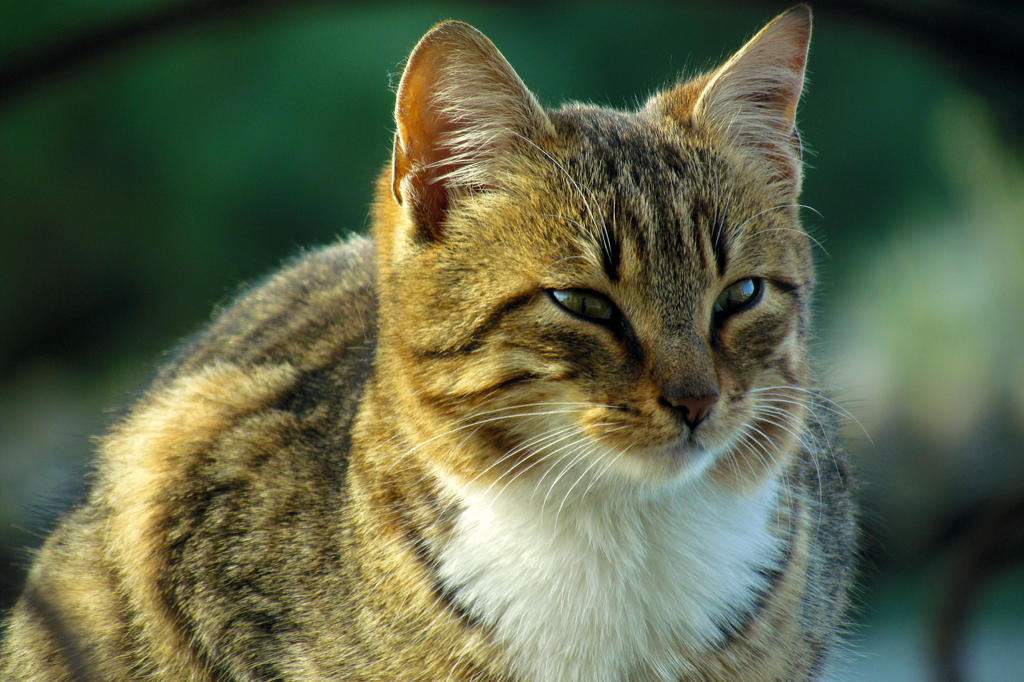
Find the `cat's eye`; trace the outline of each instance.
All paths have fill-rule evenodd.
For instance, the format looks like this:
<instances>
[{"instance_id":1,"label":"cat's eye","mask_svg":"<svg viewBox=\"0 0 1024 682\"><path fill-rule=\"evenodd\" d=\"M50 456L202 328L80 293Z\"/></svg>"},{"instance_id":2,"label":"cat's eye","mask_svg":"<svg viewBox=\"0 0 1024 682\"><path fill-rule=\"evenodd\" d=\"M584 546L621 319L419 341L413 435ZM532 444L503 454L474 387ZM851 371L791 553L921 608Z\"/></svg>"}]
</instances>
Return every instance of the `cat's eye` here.
<instances>
[{"instance_id":1,"label":"cat's eye","mask_svg":"<svg viewBox=\"0 0 1024 682\"><path fill-rule=\"evenodd\" d=\"M759 278L745 278L735 282L723 290L714 302L713 309L714 313L718 318L730 315L755 304L761 297L763 290L763 280Z\"/></svg>"},{"instance_id":2,"label":"cat's eye","mask_svg":"<svg viewBox=\"0 0 1024 682\"><path fill-rule=\"evenodd\" d=\"M617 315L617 310L614 304L604 296L595 292L583 289L549 289L549 293L552 298L559 306L576 315L597 322L609 322Z\"/></svg>"}]
</instances>

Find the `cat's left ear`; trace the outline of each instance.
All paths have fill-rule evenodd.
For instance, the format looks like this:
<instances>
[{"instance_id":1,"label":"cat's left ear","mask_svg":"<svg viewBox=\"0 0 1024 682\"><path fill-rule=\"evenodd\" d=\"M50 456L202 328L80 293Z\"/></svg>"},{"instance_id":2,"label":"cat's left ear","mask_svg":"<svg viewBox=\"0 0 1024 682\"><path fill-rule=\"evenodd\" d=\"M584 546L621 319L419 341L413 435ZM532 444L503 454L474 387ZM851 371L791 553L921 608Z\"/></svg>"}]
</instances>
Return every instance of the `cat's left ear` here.
<instances>
[{"instance_id":1,"label":"cat's left ear","mask_svg":"<svg viewBox=\"0 0 1024 682\"><path fill-rule=\"evenodd\" d=\"M699 91L686 93L680 100L687 100L689 124L707 124L766 164L771 180L794 192L799 192L802 170L800 141L795 125L796 110L803 86L812 22L811 9L806 5L797 5L771 21L724 64L698 83Z\"/></svg>"},{"instance_id":2,"label":"cat's left ear","mask_svg":"<svg viewBox=\"0 0 1024 682\"><path fill-rule=\"evenodd\" d=\"M802 170L800 141L795 126L797 105L802 91L812 23L811 9L806 5L798 5L777 17L767 25L713 74L698 98L694 108L694 116L706 120L716 127L734 136L738 143L761 153L777 179L799 191Z\"/></svg>"},{"instance_id":3,"label":"cat's left ear","mask_svg":"<svg viewBox=\"0 0 1024 682\"><path fill-rule=\"evenodd\" d=\"M392 192L414 223L419 237L428 241L440 239L448 210L462 195L495 185L520 138L551 131L551 124L542 108L492 42L476 29L462 22L448 21L437 25L419 41L409 58L398 89L395 114L397 131L394 142Z\"/></svg>"}]
</instances>

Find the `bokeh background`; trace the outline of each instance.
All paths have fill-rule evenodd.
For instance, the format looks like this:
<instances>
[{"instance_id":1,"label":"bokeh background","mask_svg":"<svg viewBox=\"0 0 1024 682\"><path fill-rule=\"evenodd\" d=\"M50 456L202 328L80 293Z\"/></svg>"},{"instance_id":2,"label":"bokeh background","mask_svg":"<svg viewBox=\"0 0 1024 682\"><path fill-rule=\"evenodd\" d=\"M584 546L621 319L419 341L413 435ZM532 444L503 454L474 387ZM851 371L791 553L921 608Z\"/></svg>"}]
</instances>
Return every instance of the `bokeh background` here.
<instances>
[{"instance_id":1,"label":"bokeh background","mask_svg":"<svg viewBox=\"0 0 1024 682\"><path fill-rule=\"evenodd\" d=\"M755 2L500 4L286 2L167 2L163 0L65 0L0 3L0 609L16 597L29 556L57 515L80 496L94 437L132 401L169 348L208 319L211 309L300 249L365 229L372 178L390 153L392 94L408 51L431 24L448 16L468 20L492 37L545 105L576 99L629 107L682 73L716 65L786 4ZM818 3L807 93L799 113L808 162L805 221L821 245L817 356L822 375L850 416L842 433L863 480L863 567L850 653L836 675L849 680L1024 679L1024 198L1024 9L1022 3L921 0Z\"/></svg>"}]
</instances>

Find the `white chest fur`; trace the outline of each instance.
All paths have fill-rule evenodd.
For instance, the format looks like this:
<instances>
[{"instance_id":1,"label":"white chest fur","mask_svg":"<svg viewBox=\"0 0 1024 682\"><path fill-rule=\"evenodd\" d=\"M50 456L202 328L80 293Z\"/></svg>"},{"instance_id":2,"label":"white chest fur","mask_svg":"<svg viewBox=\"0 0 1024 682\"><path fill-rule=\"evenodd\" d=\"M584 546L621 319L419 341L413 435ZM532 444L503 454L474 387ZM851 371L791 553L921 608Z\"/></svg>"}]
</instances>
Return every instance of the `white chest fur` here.
<instances>
[{"instance_id":1,"label":"white chest fur","mask_svg":"<svg viewBox=\"0 0 1024 682\"><path fill-rule=\"evenodd\" d=\"M720 626L750 609L764 580L758 569L778 564L779 542L769 529L779 483L773 480L751 495L741 495L696 481L654 494L606 488L569 501L559 512L529 485L511 486L495 497L493 490L460 488L459 494L465 505L448 546L440 554L440 572L465 608L492 627L508 648L511 664L524 679L537 681L673 679L687 668L679 653L707 648L722 637Z\"/></svg>"}]
</instances>

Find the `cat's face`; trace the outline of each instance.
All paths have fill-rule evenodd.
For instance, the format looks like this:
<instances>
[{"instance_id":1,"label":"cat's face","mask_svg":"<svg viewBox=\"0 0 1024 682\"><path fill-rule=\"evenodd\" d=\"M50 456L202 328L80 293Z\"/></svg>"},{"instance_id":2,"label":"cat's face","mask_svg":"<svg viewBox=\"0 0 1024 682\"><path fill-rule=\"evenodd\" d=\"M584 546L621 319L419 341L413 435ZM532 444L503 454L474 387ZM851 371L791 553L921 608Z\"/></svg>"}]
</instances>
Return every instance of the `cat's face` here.
<instances>
[{"instance_id":1,"label":"cat's face","mask_svg":"<svg viewBox=\"0 0 1024 682\"><path fill-rule=\"evenodd\" d=\"M503 131L519 125L492 158L472 157L468 182L461 186L458 154L447 165L432 160L433 176L417 177L415 164L396 158L396 168L409 163L408 178L396 172L395 193L406 209L408 231L382 235L382 343L390 345L403 396L416 407L417 438L442 437L447 469L458 478L494 482L569 474L569 481L606 476L654 484L704 473L743 484L760 479L783 461L802 430L807 411L805 341L813 276L808 238L800 227L796 202L800 172L792 173L791 148L754 151L707 123L678 115L680 101L698 100L708 87L707 78L656 96L640 112L624 113L575 105L542 114L543 122L502 121Z\"/></svg>"}]
</instances>

